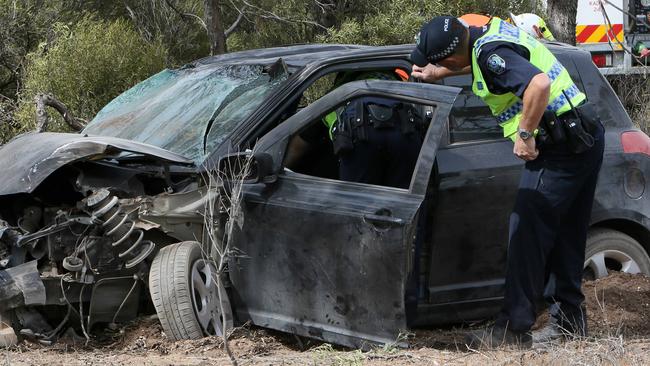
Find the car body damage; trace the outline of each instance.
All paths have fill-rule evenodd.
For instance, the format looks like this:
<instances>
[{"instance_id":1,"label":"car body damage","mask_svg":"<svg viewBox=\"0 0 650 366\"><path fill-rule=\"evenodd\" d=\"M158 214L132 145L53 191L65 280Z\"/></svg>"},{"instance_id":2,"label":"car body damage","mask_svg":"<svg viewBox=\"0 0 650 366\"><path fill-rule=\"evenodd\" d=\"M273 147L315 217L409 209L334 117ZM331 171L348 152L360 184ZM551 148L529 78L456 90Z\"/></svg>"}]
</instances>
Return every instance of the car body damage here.
<instances>
[{"instance_id":1,"label":"car body damage","mask_svg":"<svg viewBox=\"0 0 650 366\"><path fill-rule=\"evenodd\" d=\"M4 173L0 178L0 279L2 283L0 312L11 320L18 331L46 342L56 339L62 329L55 324L69 325L71 311L82 314L81 328L84 332L98 322L109 323L132 319L140 309L141 296L148 273L148 261L158 247L175 240L167 237L158 225L139 218L137 210L157 194L174 192L196 186L196 168L191 160L157 147L117 138L74 134L43 133L23 135L0 148L0 168ZM63 309L58 316L45 315L50 306L59 306ZM76 308L82 309L85 303L85 315Z\"/></svg>"},{"instance_id":2,"label":"car body damage","mask_svg":"<svg viewBox=\"0 0 650 366\"><path fill-rule=\"evenodd\" d=\"M153 146L122 139L111 137L94 136L90 137L77 134L49 133L30 133L17 138L2 146L1 152L3 157L0 161L0 169L3 173L0 177L0 195L6 195L20 193L30 193L51 174L59 168L67 164L83 159L92 159L112 157L128 157L128 154L154 157L156 160L183 165L192 166L192 161L171 152Z\"/></svg>"},{"instance_id":3,"label":"car body damage","mask_svg":"<svg viewBox=\"0 0 650 366\"><path fill-rule=\"evenodd\" d=\"M3 299L0 303L0 311L4 311L24 306L43 305L46 303L46 296L45 287L40 277L36 261L30 261L17 266L0 271L0 299Z\"/></svg>"},{"instance_id":4,"label":"car body damage","mask_svg":"<svg viewBox=\"0 0 650 366\"><path fill-rule=\"evenodd\" d=\"M43 320L39 306L57 305L81 313L81 331L86 332L98 323L112 323L133 317L140 311L143 290L155 289L169 277L166 267L184 261L184 257L162 264L160 256L172 255L166 246L179 241L194 254L191 241L204 243L201 250L212 255L206 225L218 225L218 233L225 233L226 222L231 221L227 239L239 255L229 258L224 280L228 286L210 284L210 276L189 273L192 285L203 280L202 304L209 304L214 295L209 289L220 289L220 299L233 309L220 318L250 319L256 324L352 346L393 341L407 325L404 292L412 261L410 249L418 211L446 116L457 93L453 88L413 84L398 89L395 83L376 81L351 83L332 92L293 116L257 144L267 159L258 163L255 179L243 180L241 201L224 200L235 184L230 175L216 180L217 186L209 186L205 179L215 172L200 173L193 161L163 149L115 137L47 133L25 135L0 148L2 168L10 174L2 176L0 238L0 277L6 278L6 290L0 294L5 305L2 311L13 311L17 329L46 341L54 339L60 327ZM282 156L277 150L289 134L339 103L366 95L381 95L429 103L438 110L410 192L378 187L375 193L365 187L344 182L319 184L280 174ZM308 224L316 221L327 222L339 230L313 231ZM205 209L211 205L219 205L214 223L206 222ZM220 333L216 326L200 323L199 334ZM213 265L203 261L196 273L214 273ZM237 217L223 217L233 204L242 206ZM297 250L296 238L307 238L311 246ZM386 320L376 325L368 320L378 317ZM301 272L299 268L315 267L315 271ZM295 232L292 223L305 223ZM367 285L360 293L359 280ZM161 305L154 295L154 306ZM193 313L204 311L194 306Z\"/></svg>"}]
</instances>

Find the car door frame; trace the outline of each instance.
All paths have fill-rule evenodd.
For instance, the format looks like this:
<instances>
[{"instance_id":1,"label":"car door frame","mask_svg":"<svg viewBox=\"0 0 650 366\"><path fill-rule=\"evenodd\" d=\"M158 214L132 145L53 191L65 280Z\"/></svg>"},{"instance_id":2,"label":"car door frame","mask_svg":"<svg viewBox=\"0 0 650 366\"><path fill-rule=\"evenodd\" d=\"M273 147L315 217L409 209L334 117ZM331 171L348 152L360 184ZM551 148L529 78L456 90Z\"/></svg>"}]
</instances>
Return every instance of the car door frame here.
<instances>
[{"instance_id":1,"label":"car door frame","mask_svg":"<svg viewBox=\"0 0 650 366\"><path fill-rule=\"evenodd\" d=\"M431 210L431 231L430 246L425 253L428 268L433 270L426 274L426 300L419 303L417 324L434 324L481 319L497 311L502 298L507 242L507 219L511 205L500 200L504 194L513 200L523 163L512 155L512 144L506 138L498 137L452 142L451 119L453 112L452 108L445 130L437 161L436 194ZM503 211L505 227L489 229L499 233L501 240L493 240L489 248L485 246L485 232L476 228L486 226L474 218L494 211L493 204L508 207ZM514 188L511 192L504 192L497 189L491 194L483 192L483 185L497 186L501 182ZM471 76L460 76L467 79L471 80ZM474 192L464 192L473 188Z\"/></svg>"},{"instance_id":2,"label":"car door frame","mask_svg":"<svg viewBox=\"0 0 650 366\"><path fill-rule=\"evenodd\" d=\"M394 343L407 324L404 296L413 261L414 238L418 211L425 196L432 168L448 114L460 89L434 85L391 81L369 80L348 83L329 93L285 121L264 136L256 145L255 152L268 153L273 157L273 168L278 174L276 183L243 185L242 220L236 226L231 240L236 247L243 248L244 256L231 265L232 295L235 311L240 319L250 319L254 324L347 346L362 347L374 343ZM290 136L294 135L307 125L348 100L365 96L377 96L436 106L408 190L308 176L283 170L282 164ZM323 242L318 245L300 240L306 226L319 230L337 239L334 244ZM385 203L393 204L394 215L377 215L375 210ZM364 260L349 261L347 266L331 272L338 262L352 257L373 259L366 264ZM336 228L348 231L331 233L329 217L321 212L331 212ZM363 281L358 284L331 280L347 273L349 281ZM315 261L320 263L317 273L309 269ZM278 221L279 215L288 219ZM276 230L284 222L283 230ZM341 240L340 235L349 237Z\"/></svg>"}]
</instances>

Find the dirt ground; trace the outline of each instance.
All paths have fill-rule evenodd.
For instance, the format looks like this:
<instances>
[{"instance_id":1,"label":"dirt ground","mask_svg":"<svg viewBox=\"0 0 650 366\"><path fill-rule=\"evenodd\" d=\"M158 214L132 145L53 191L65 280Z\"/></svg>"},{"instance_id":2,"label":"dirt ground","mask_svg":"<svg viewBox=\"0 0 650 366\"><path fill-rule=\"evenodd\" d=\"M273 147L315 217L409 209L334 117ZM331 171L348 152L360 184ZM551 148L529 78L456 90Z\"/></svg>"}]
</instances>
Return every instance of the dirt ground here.
<instances>
[{"instance_id":1,"label":"dirt ground","mask_svg":"<svg viewBox=\"0 0 650 366\"><path fill-rule=\"evenodd\" d=\"M587 300L590 338L536 346L532 350L523 351L508 349L493 351L466 351L462 343L464 328L418 330L408 336L409 348L403 349L387 346L364 352L337 347L260 328L245 326L235 329L228 343L240 365L477 365L646 365L650 364L650 278L638 275L615 274L607 278L584 283L584 290ZM156 318L150 317L141 319L113 332L106 330L97 335L87 346L83 340L64 339L49 347L25 341L0 355L0 364L15 365L230 365L231 361L223 349L223 341L219 338L205 338L200 340L172 342L166 339Z\"/></svg>"}]
</instances>

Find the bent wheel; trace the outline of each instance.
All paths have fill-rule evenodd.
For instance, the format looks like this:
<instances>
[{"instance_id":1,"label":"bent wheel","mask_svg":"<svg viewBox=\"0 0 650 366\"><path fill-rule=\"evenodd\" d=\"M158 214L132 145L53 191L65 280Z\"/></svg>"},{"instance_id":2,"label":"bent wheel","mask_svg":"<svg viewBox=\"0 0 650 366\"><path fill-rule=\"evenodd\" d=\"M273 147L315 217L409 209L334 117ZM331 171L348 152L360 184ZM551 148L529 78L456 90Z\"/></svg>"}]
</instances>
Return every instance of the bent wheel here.
<instances>
[{"instance_id":1,"label":"bent wheel","mask_svg":"<svg viewBox=\"0 0 650 366\"><path fill-rule=\"evenodd\" d=\"M166 335L172 340L191 339L196 339L206 335L224 335L224 322L227 329L232 327L232 312L225 288L218 284L216 270L213 264L202 256L202 252L200 244L196 242L182 242L162 248L156 256L151 267L149 277L149 284L152 301Z\"/></svg>"},{"instance_id":2,"label":"bent wheel","mask_svg":"<svg viewBox=\"0 0 650 366\"><path fill-rule=\"evenodd\" d=\"M612 271L618 271L628 273L642 273L650 276L650 259L644 248L633 238L621 232L609 229L595 229L590 231L587 239L585 260L584 267L584 275L585 279L596 279L606 277Z\"/></svg>"}]
</instances>

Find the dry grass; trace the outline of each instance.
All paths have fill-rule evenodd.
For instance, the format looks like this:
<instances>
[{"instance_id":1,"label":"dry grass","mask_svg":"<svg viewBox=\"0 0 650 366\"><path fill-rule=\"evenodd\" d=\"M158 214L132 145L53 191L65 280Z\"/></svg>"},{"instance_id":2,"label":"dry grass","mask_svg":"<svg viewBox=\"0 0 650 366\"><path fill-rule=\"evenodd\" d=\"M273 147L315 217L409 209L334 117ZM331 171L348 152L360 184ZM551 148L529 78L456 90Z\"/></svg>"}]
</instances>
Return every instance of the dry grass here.
<instances>
[{"instance_id":1,"label":"dry grass","mask_svg":"<svg viewBox=\"0 0 650 366\"><path fill-rule=\"evenodd\" d=\"M460 343L443 347L434 344L436 339L462 339L462 332L455 330L433 330L422 332L410 339L416 343L410 348L378 347L366 352L347 349L327 344L317 344L304 351L298 349L295 338L285 334L248 326L235 328L229 340L240 365L311 365L344 366L372 365L385 366L412 365L650 365L650 338L626 339L623 335L607 337L594 337L537 345L531 350L500 349L487 351L466 351ZM213 337L196 340L170 342L162 336L158 324L148 320L139 325L129 327L122 340L105 346L87 346L61 343L48 347L26 343L5 351L0 357L0 365L88 365L227 365L232 362L223 349L223 338ZM428 335L431 339L423 343L420 339ZM612 334L617 331L613 327Z\"/></svg>"}]
</instances>

